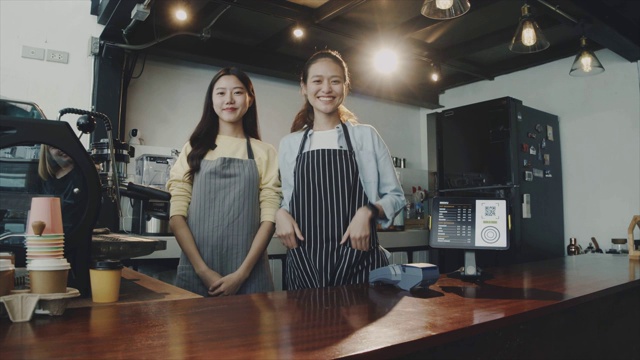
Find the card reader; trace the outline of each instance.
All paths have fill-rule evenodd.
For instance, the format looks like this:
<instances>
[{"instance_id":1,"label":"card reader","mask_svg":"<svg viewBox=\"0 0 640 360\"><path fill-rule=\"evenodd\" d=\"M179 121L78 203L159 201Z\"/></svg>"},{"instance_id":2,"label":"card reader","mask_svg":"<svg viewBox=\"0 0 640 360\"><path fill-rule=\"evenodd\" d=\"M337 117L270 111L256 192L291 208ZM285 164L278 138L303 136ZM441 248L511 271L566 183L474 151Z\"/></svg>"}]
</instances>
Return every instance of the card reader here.
<instances>
[{"instance_id":1,"label":"card reader","mask_svg":"<svg viewBox=\"0 0 640 360\"><path fill-rule=\"evenodd\" d=\"M370 272L369 281L371 284L378 283L392 284L404 290L409 291L415 287L421 286L425 288L436 283L439 277L439 270L436 265L427 263L412 263L400 265L391 265L375 269Z\"/></svg>"}]
</instances>

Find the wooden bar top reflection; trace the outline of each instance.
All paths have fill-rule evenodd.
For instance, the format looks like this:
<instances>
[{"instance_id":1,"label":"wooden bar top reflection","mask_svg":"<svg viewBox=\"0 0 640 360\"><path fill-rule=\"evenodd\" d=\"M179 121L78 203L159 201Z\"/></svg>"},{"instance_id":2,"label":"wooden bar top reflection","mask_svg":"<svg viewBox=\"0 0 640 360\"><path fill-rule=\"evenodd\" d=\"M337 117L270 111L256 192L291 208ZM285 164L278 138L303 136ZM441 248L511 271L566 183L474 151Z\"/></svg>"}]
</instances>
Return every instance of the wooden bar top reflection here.
<instances>
[{"instance_id":1,"label":"wooden bar top reflection","mask_svg":"<svg viewBox=\"0 0 640 360\"><path fill-rule=\"evenodd\" d=\"M120 305L140 302L149 303L147 302L178 300L198 298L202 298L202 296L163 282L128 268L125 266L122 270L122 276L119 294L119 298L117 303L94 303L90 297L82 298L75 298L70 301L67 308L73 308L93 306L101 306Z\"/></svg>"},{"instance_id":2,"label":"wooden bar top reflection","mask_svg":"<svg viewBox=\"0 0 640 360\"><path fill-rule=\"evenodd\" d=\"M555 314L591 301L640 288L640 266L626 257L601 254L588 254L488 270L493 277L480 284L467 282L442 276L436 284L427 289L411 293L388 286L352 286L214 298L190 299L67 309L62 317L35 316L29 323L10 323L8 319L0 319L0 355L3 359L16 358L162 358L263 359L360 357L365 358L388 358L404 356L532 319Z\"/></svg>"}]
</instances>

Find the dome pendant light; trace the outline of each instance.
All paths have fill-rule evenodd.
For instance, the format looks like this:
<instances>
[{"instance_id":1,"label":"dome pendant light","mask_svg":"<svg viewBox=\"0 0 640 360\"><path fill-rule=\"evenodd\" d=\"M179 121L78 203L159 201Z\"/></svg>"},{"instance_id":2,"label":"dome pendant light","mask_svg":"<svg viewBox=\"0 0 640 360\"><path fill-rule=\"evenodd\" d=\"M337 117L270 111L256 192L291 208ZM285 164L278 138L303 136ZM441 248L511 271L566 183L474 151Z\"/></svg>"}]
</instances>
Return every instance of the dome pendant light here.
<instances>
[{"instance_id":1,"label":"dome pendant light","mask_svg":"<svg viewBox=\"0 0 640 360\"><path fill-rule=\"evenodd\" d=\"M582 36L580 42L581 47L576 56L569 73L571 76L582 77L590 76L599 74L605 71L603 66L596 56L591 50L587 49L587 41L586 37Z\"/></svg>"},{"instance_id":2,"label":"dome pendant light","mask_svg":"<svg viewBox=\"0 0 640 360\"><path fill-rule=\"evenodd\" d=\"M421 14L426 17L438 20L444 20L458 17L468 12L470 8L470 4L468 0L425 0L421 9Z\"/></svg>"},{"instance_id":3,"label":"dome pendant light","mask_svg":"<svg viewBox=\"0 0 640 360\"><path fill-rule=\"evenodd\" d=\"M522 14L516 31L509 47L512 52L521 53L535 53L547 49L550 45L529 11L529 5L525 3L521 8Z\"/></svg>"}]
</instances>

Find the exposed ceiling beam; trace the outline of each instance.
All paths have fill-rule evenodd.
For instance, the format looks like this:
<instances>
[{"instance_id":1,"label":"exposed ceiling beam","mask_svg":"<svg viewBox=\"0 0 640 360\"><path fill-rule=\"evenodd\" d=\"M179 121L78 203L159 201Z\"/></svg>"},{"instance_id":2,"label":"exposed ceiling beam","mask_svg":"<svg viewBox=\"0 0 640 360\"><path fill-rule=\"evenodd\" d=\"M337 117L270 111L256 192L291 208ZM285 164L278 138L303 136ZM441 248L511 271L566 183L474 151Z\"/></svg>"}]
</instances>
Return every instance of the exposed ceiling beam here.
<instances>
[{"instance_id":1,"label":"exposed ceiling beam","mask_svg":"<svg viewBox=\"0 0 640 360\"><path fill-rule=\"evenodd\" d=\"M418 13L419 16L414 17L397 26L393 30L397 36L408 36L416 32L423 31L435 26L438 26L452 20L437 20L428 18ZM474 12L504 0L484 0L482 1L472 1L469 13L470 12L475 11ZM459 19L463 21L463 18Z\"/></svg>"},{"instance_id":2,"label":"exposed ceiling beam","mask_svg":"<svg viewBox=\"0 0 640 360\"><path fill-rule=\"evenodd\" d=\"M316 9L313 14L314 23L318 24L324 22L328 21L344 13L367 1L365 0L329 0L324 4Z\"/></svg>"},{"instance_id":3,"label":"exposed ceiling beam","mask_svg":"<svg viewBox=\"0 0 640 360\"><path fill-rule=\"evenodd\" d=\"M293 21L312 18L313 10L304 6L287 1L275 1L253 0L212 0L218 3L229 5L251 11L258 12L268 15L287 19Z\"/></svg>"},{"instance_id":4,"label":"exposed ceiling beam","mask_svg":"<svg viewBox=\"0 0 640 360\"><path fill-rule=\"evenodd\" d=\"M557 0L554 8L563 12L577 20L579 26L582 26L585 36L610 50L629 61L634 62L640 60L640 31L639 24L635 23L618 12L604 1L577 1ZM547 7L541 7L548 13L554 16L559 17L554 10ZM549 3L546 1L538 1L541 3ZM611 19L617 19L612 22Z\"/></svg>"},{"instance_id":5,"label":"exposed ceiling beam","mask_svg":"<svg viewBox=\"0 0 640 360\"><path fill-rule=\"evenodd\" d=\"M299 59L250 46L241 45L218 39L210 39L205 42L192 37L184 37L180 39L171 39L149 49L150 54L166 57L180 59L219 67L233 65L238 66L249 72L283 79L298 82L300 73L306 59ZM365 71L361 73L356 70L353 74L354 79L361 79L352 83L352 92L360 94L381 97L391 100L431 109L440 107L438 100L438 94L433 88L415 84L413 88L396 86L392 87L390 82L384 83L387 86L373 87L364 82L370 78ZM210 49L224 49L224 59L216 58L216 54ZM345 58L351 56L347 54Z\"/></svg>"},{"instance_id":6,"label":"exposed ceiling beam","mask_svg":"<svg viewBox=\"0 0 640 360\"><path fill-rule=\"evenodd\" d=\"M501 62L492 64L488 69L488 71L499 76L514 72L519 71L569 57L577 53L577 47L575 41L571 40L556 45L538 53L527 54L513 58L508 59ZM567 77L571 64L572 60L567 62Z\"/></svg>"},{"instance_id":7,"label":"exposed ceiling beam","mask_svg":"<svg viewBox=\"0 0 640 360\"><path fill-rule=\"evenodd\" d=\"M318 8L313 11L314 12L303 19L299 19L287 27L279 31L258 45L262 48L269 49L278 48L291 41L292 33L295 27L300 26L305 27L310 25L307 24L314 24L318 25L344 13L361 4L367 0L351 0L347 1L343 0L330 0ZM338 34L348 37L354 36L352 35L341 33Z\"/></svg>"}]
</instances>

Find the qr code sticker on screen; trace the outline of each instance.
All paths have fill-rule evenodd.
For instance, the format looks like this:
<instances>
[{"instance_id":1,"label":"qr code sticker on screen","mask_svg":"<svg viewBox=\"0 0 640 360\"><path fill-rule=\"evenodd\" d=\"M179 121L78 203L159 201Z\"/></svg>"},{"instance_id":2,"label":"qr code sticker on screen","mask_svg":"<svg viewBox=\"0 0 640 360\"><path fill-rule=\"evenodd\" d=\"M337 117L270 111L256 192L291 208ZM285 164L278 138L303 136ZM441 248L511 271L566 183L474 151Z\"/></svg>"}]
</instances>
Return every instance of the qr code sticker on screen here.
<instances>
[{"instance_id":1,"label":"qr code sticker on screen","mask_svg":"<svg viewBox=\"0 0 640 360\"><path fill-rule=\"evenodd\" d=\"M496 206L486 206L485 209L485 216L490 217L488 216L494 217L492 216L496 216Z\"/></svg>"}]
</instances>

